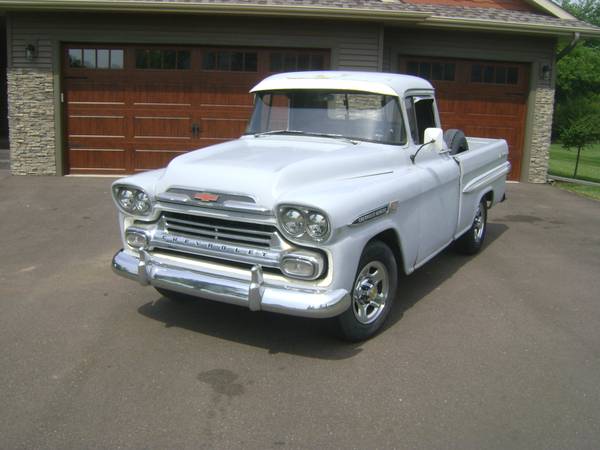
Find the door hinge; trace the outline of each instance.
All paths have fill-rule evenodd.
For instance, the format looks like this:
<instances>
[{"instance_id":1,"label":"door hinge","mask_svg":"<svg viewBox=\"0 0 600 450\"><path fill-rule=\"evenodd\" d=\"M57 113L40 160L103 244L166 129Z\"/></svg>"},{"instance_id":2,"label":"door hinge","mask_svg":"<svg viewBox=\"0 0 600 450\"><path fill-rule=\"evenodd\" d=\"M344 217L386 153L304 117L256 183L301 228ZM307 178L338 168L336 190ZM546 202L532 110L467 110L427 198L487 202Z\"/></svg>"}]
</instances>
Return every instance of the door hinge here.
<instances>
[{"instance_id":1,"label":"door hinge","mask_svg":"<svg viewBox=\"0 0 600 450\"><path fill-rule=\"evenodd\" d=\"M64 93L61 92L60 97L60 102L63 103L64 103Z\"/></svg>"}]
</instances>

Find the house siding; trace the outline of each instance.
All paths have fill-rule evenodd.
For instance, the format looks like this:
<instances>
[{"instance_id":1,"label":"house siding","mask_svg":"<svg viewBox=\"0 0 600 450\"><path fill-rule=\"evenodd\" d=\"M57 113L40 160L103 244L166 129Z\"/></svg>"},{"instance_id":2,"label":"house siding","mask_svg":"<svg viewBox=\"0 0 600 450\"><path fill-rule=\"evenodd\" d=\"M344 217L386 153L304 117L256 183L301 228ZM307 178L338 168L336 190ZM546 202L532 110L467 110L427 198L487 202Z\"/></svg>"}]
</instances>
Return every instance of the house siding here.
<instances>
[{"instance_id":1,"label":"house siding","mask_svg":"<svg viewBox=\"0 0 600 450\"><path fill-rule=\"evenodd\" d=\"M12 173L17 175L42 174L61 174L60 161L62 136L55 134L55 124L61 122L60 110L55 87L59 85L59 72L60 56L56 52L62 42L101 43L121 43L271 47L320 48L331 50L331 68L336 69L376 71L381 69L381 28L378 24L348 23L284 19L230 18L199 16L152 15L60 14L34 14L16 13L8 15L10 55L8 74L9 125L10 131ZM38 48L37 57L31 61L26 58L25 49L30 42Z\"/></svg>"},{"instance_id":2,"label":"house siding","mask_svg":"<svg viewBox=\"0 0 600 450\"><path fill-rule=\"evenodd\" d=\"M507 61L530 63L531 68L527 118L521 175L521 180L538 183L542 183L546 181L553 112L554 90L554 82L539 80L539 69L543 64L551 65L554 73L556 41L550 38L528 37L482 33L448 32L404 29L400 30L390 29L386 31L383 55L384 70L394 72L398 70L398 55L406 55L461 58L478 60Z\"/></svg>"}]
</instances>

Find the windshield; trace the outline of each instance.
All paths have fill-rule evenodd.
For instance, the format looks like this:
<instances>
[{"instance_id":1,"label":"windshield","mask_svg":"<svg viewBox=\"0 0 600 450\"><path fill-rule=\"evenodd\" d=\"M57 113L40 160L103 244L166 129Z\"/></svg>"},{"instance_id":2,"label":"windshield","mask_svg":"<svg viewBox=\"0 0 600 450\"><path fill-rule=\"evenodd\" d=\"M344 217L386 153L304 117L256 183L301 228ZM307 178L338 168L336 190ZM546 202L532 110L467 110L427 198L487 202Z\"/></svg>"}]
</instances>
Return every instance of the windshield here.
<instances>
[{"instance_id":1,"label":"windshield","mask_svg":"<svg viewBox=\"0 0 600 450\"><path fill-rule=\"evenodd\" d=\"M312 91L291 91L261 92L256 95L255 107L246 134L300 134L336 137L398 145L406 143L406 135L397 98L373 93L330 91Z\"/></svg>"}]
</instances>

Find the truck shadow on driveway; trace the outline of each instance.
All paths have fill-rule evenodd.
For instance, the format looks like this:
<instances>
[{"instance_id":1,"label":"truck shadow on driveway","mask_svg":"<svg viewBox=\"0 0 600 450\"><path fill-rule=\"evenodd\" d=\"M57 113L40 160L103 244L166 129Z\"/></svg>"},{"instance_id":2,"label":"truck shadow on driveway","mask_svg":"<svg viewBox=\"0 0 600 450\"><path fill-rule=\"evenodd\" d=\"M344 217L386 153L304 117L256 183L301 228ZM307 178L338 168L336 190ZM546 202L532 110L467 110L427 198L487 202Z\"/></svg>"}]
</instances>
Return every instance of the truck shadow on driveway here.
<instances>
[{"instance_id":1,"label":"truck shadow on driveway","mask_svg":"<svg viewBox=\"0 0 600 450\"><path fill-rule=\"evenodd\" d=\"M333 321L300 318L265 312L255 313L242 307L215 302L199 300L179 303L165 298L156 293L156 300L146 303L137 309L140 314L163 323L167 327L176 327L218 338L266 349L272 354L284 353L313 358L331 360L340 360L353 357L362 351L362 343L346 343L336 337ZM414 304L431 292L439 287L472 258L458 254L452 248L448 248L426 265L409 276L399 274L399 293L383 331L394 326ZM489 223L484 250L504 233L508 228L505 224Z\"/></svg>"}]
</instances>

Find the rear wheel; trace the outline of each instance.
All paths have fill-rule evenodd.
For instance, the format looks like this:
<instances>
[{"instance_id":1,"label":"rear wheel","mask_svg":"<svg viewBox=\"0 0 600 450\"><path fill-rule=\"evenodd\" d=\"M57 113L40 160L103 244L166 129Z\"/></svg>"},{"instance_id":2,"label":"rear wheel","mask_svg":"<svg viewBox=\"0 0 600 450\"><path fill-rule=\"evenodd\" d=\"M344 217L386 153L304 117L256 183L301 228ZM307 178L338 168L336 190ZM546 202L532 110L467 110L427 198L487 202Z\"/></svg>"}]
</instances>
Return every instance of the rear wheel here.
<instances>
[{"instance_id":1,"label":"rear wheel","mask_svg":"<svg viewBox=\"0 0 600 450\"><path fill-rule=\"evenodd\" d=\"M485 199L482 199L477 207L472 225L466 233L457 240L457 247L460 252L467 254L474 254L480 251L481 248L486 235L487 225L487 203Z\"/></svg>"},{"instance_id":2,"label":"rear wheel","mask_svg":"<svg viewBox=\"0 0 600 450\"><path fill-rule=\"evenodd\" d=\"M361 257L357 274L355 278L351 293L351 307L339 317L338 321L342 335L347 341L362 341L374 336L381 327L389 314L396 293L397 281L397 265L393 254L389 247L380 241L373 241L367 245Z\"/></svg>"}]
</instances>

